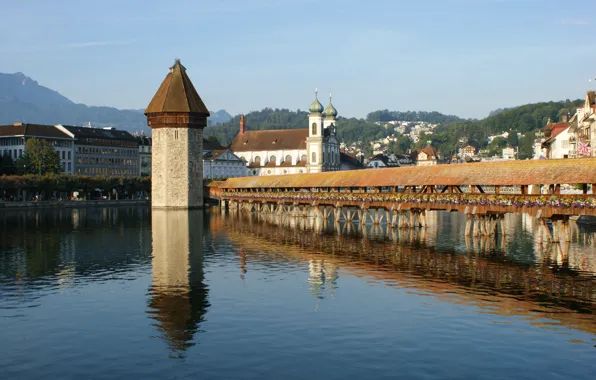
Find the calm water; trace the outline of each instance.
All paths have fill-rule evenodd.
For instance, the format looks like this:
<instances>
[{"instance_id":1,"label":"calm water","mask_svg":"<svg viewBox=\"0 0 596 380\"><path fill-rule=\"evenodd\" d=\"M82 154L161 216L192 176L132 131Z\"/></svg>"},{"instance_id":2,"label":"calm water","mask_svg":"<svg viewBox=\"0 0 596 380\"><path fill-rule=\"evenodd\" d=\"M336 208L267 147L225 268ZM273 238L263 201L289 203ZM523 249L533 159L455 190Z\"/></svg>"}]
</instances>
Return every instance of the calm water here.
<instances>
[{"instance_id":1,"label":"calm water","mask_svg":"<svg viewBox=\"0 0 596 380\"><path fill-rule=\"evenodd\" d=\"M520 216L507 216L508 235L492 240L464 239L462 215L430 212L428 229L414 233L348 224L313 225L309 219L278 220L244 215L222 215L218 210L191 212L153 211L143 208L109 208L103 209L14 212L0 212L0 379L166 379L201 378L342 379L346 378L561 379L595 379L596 367L596 234L573 225L573 242L558 245L540 244L535 220Z\"/></svg>"}]
</instances>

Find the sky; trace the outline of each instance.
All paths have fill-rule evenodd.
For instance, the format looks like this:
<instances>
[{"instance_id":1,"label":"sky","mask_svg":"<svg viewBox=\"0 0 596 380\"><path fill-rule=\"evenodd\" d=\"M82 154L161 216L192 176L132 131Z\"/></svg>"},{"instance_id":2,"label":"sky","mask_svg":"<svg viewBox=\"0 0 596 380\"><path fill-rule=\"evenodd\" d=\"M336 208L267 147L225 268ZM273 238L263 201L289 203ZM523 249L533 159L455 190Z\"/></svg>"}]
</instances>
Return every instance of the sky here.
<instances>
[{"instance_id":1,"label":"sky","mask_svg":"<svg viewBox=\"0 0 596 380\"><path fill-rule=\"evenodd\" d=\"M380 109L437 111L462 117L482 118L495 109L542 101L583 98L586 90L596 86L589 78L596 78L596 1L592 0L171 0L59 0L0 0L0 73L21 72L78 103L133 109L145 108L176 58L180 58L201 97L210 110L225 109L232 114L245 113L267 107L306 110L313 99L315 87L319 89L319 98L325 106L329 92L341 117L364 117L369 112Z\"/></svg>"}]
</instances>

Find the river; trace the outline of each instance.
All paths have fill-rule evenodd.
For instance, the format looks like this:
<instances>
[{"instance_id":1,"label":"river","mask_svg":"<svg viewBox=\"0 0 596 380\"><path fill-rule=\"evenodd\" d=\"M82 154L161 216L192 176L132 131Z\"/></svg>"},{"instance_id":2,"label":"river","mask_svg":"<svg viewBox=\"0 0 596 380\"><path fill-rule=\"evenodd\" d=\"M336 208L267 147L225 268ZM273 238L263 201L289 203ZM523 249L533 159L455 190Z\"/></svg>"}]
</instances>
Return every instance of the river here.
<instances>
[{"instance_id":1,"label":"river","mask_svg":"<svg viewBox=\"0 0 596 380\"><path fill-rule=\"evenodd\" d=\"M464 236L465 217L456 213L429 212L426 229L396 231L384 225L314 224L311 219L222 213L218 208L205 211L152 211L145 207L10 211L0 213L0 379L180 379L209 378L334 379L357 378L456 379L592 379L596 371L596 232L572 223L572 242L555 244L539 238L537 221L525 215L507 215L506 234L484 240Z\"/></svg>"}]
</instances>

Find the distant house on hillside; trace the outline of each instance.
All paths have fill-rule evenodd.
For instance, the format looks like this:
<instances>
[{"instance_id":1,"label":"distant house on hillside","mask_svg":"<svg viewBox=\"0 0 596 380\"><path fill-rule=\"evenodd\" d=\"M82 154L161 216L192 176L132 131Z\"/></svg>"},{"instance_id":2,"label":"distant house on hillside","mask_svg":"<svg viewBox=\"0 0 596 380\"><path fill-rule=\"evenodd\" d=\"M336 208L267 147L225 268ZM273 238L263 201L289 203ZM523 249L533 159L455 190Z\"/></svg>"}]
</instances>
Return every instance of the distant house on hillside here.
<instances>
[{"instance_id":1,"label":"distant house on hillside","mask_svg":"<svg viewBox=\"0 0 596 380\"><path fill-rule=\"evenodd\" d=\"M514 147L510 146L506 147L507 148L502 149L502 156L503 160L515 160L516 154L516 150Z\"/></svg>"},{"instance_id":2,"label":"distant house on hillside","mask_svg":"<svg viewBox=\"0 0 596 380\"><path fill-rule=\"evenodd\" d=\"M384 154L377 154L368 160L367 167L370 168L382 168L399 167L399 164L393 160L388 156Z\"/></svg>"},{"instance_id":3,"label":"distant house on hillside","mask_svg":"<svg viewBox=\"0 0 596 380\"><path fill-rule=\"evenodd\" d=\"M469 145L461 149L460 150L460 156L461 158L470 157L474 156L476 153L476 148L470 145Z\"/></svg>"},{"instance_id":4,"label":"distant house on hillside","mask_svg":"<svg viewBox=\"0 0 596 380\"><path fill-rule=\"evenodd\" d=\"M417 166L425 166L438 165L440 158L440 154L436 149L431 146L428 146L424 148L415 152L414 154L417 162Z\"/></svg>"}]
</instances>

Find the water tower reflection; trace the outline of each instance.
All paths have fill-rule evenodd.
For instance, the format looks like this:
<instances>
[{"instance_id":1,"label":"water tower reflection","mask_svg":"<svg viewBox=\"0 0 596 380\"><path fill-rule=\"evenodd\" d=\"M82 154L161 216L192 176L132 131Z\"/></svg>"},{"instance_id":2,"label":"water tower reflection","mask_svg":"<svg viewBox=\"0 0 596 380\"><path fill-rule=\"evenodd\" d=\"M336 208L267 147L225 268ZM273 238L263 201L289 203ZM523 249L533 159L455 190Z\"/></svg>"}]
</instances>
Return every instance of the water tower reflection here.
<instances>
[{"instance_id":1,"label":"water tower reflection","mask_svg":"<svg viewBox=\"0 0 596 380\"><path fill-rule=\"evenodd\" d=\"M152 285L149 291L148 313L154 321L154 325L175 356L182 357L185 350L197 343L196 333L200 331L200 323L204 321L205 315L209 306L208 299L208 287L204 284L203 257L203 211L152 210L152 234L153 240L152 275Z\"/></svg>"}]
</instances>

